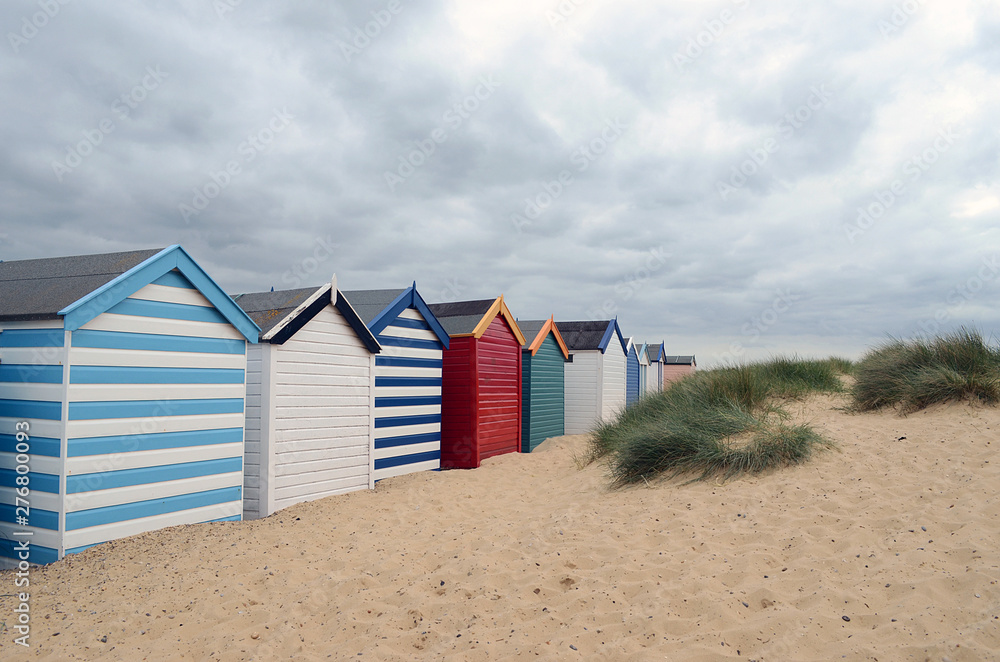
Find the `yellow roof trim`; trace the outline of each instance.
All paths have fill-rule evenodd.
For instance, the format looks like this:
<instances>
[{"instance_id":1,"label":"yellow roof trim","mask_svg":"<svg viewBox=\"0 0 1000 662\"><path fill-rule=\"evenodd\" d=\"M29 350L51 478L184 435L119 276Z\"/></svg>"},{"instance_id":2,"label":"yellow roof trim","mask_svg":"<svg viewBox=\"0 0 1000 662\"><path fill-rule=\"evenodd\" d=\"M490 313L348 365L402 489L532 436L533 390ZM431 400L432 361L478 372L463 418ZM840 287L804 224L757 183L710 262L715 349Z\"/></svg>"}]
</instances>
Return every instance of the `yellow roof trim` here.
<instances>
[{"instance_id":1,"label":"yellow roof trim","mask_svg":"<svg viewBox=\"0 0 1000 662\"><path fill-rule=\"evenodd\" d=\"M504 300L502 293L494 302L474 329L471 334L462 334L451 337L461 337L461 335L470 335L477 339L481 338L497 315L504 317L514 334L519 344L523 346L526 341L515 319L507 307Z\"/></svg>"},{"instance_id":2,"label":"yellow roof trim","mask_svg":"<svg viewBox=\"0 0 1000 662\"><path fill-rule=\"evenodd\" d=\"M537 352L550 332L554 335L557 343L566 360L568 360L569 356L568 349L554 321L554 316L552 316L545 323L529 347L533 357Z\"/></svg>"}]
</instances>

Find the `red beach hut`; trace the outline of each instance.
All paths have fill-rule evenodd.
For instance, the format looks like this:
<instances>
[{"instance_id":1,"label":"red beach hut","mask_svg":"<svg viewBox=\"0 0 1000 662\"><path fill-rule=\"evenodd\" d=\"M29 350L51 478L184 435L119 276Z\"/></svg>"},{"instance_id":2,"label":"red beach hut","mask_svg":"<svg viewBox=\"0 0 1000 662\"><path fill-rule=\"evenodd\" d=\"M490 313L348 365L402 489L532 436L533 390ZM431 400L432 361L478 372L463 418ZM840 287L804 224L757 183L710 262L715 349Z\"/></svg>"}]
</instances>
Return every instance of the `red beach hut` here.
<instances>
[{"instance_id":1,"label":"red beach hut","mask_svg":"<svg viewBox=\"0 0 1000 662\"><path fill-rule=\"evenodd\" d=\"M519 450L521 431L521 348L526 340L501 296L496 299L432 304L428 307L450 336L450 345L443 353L441 433L441 468L476 468L486 458Z\"/></svg>"}]
</instances>

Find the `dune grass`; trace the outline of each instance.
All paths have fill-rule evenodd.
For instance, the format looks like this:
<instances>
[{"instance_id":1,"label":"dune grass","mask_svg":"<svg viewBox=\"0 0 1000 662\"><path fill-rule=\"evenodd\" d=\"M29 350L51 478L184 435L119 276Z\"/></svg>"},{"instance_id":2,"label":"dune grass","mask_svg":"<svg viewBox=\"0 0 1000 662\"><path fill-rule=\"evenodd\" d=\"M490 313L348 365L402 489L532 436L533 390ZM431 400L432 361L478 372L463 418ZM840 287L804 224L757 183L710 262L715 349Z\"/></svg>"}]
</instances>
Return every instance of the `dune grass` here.
<instances>
[{"instance_id":1,"label":"dune grass","mask_svg":"<svg viewBox=\"0 0 1000 662\"><path fill-rule=\"evenodd\" d=\"M962 328L953 333L928 339L901 340L893 338L868 352L856 366L856 381L851 390L854 409L861 411L870 411L888 407L897 407L903 413L911 413L933 404L951 401L972 400L988 404L1000 404L1000 347L988 343L977 329Z\"/></svg>"},{"instance_id":2,"label":"dune grass","mask_svg":"<svg viewBox=\"0 0 1000 662\"><path fill-rule=\"evenodd\" d=\"M818 447L829 446L828 442L807 426L789 426L784 422L788 415L779 407L782 400L798 398L812 392L838 392L844 390L839 375L851 368L851 362L841 359L809 361L780 357L767 361L698 372L675 383L662 392L645 397L619 414L615 420L599 425L592 436L591 460L607 458L614 483L619 486L659 477L692 476L693 481L714 477L724 479L802 462Z\"/></svg>"}]
</instances>

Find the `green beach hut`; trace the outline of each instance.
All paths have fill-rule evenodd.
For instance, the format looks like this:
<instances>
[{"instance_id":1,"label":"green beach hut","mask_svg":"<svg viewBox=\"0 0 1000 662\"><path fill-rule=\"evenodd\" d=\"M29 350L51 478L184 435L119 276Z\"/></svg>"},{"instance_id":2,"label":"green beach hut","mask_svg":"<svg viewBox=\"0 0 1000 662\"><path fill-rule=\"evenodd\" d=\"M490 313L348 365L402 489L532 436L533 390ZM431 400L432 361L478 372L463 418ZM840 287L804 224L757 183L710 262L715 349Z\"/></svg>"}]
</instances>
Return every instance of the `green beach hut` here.
<instances>
[{"instance_id":1,"label":"green beach hut","mask_svg":"<svg viewBox=\"0 0 1000 662\"><path fill-rule=\"evenodd\" d=\"M517 321L526 339L522 349L522 419L521 452L531 452L546 439L564 434L564 380L565 363L569 358L569 352L554 321L550 319L538 321Z\"/></svg>"}]
</instances>

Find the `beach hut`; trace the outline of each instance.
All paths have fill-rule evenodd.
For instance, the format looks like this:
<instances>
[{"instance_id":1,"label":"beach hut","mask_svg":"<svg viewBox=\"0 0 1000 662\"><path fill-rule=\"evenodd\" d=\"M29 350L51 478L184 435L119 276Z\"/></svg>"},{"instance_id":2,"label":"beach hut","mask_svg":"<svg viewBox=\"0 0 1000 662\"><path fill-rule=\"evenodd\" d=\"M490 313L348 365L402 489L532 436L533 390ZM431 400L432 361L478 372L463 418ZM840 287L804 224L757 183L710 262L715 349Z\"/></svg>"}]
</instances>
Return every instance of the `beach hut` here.
<instances>
[{"instance_id":1,"label":"beach hut","mask_svg":"<svg viewBox=\"0 0 1000 662\"><path fill-rule=\"evenodd\" d=\"M628 338L626 342L627 349L626 360L626 406L633 404L639 399L640 393L640 364L638 356L638 350L634 342L633 338Z\"/></svg>"},{"instance_id":2,"label":"beach hut","mask_svg":"<svg viewBox=\"0 0 1000 662\"><path fill-rule=\"evenodd\" d=\"M334 280L319 287L234 295L233 299L261 328L260 343L248 347L244 516L249 519L264 517L296 503L373 487L372 453L373 363L381 347L353 309L338 291Z\"/></svg>"},{"instance_id":3,"label":"beach hut","mask_svg":"<svg viewBox=\"0 0 1000 662\"><path fill-rule=\"evenodd\" d=\"M441 468L476 468L488 457L520 450L521 416L521 349L525 339L501 294L497 299L433 304L429 306L450 337L449 349L444 350L442 380Z\"/></svg>"},{"instance_id":4,"label":"beach hut","mask_svg":"<svg viewBox=\"0 0 1000 662\"><path fill-rule=\"evenodd\" d=\"M647 373L647 392L656 392L662 390L663 384L663 365L662 361L664 354L664 347L662 342L658 344L649 342L646 346L646 352L649 365Z\"/></svg>"},{"instance_id":5,"label":"beach hut","mask_svg":"<svg viewBox=\"0 0 1000 662\"><path fill-rule=\"evenodd\" d=\"M547 439L564 434L565 417L565 364L570 354L553 319L530 321L517 321L525 338L522 348L522 409L521 452L530 452Z\"/></svg>"},{"instance_id":6,"label":"beach hut","mask_svg":"<svg viewBox=\"0 0 1000 662\"><path fill-rule=\"evenodd\" d=\"M179 245L164 249L0 262L0 564L9 567L21 559L46 564L98 543L174 525L241 519L246 346L257 341L259 329ZM27 560L18 545L28 541Z\"/></svg>"},{"instance_id":7,"label":"beach hut","mask_svg":"<svg viewBox=\"0 0 1000 662\"><path fill-rule=\"evenodd\" d=\"M636 350L639 367L639 377L638 382L639 398L643 397L647 393L648 377L650 363L647 350L648 347L646 343L636 343Z\"/></svg>"},{"instance_id":8,"label":"beach hut","mask_svg":"<svg viewBox=\"0 0 1000 662\"><path fill-rule=\"evenodd\" d=\"M589 432L597 422L611 420L625 405L626 369L627 344L615 319L599 321L580 321L556 322L570 353L570 360L565 366L565 434L581 434Z\"/></svg>"},{"instance_id":9,"label":"beach hut","mask_svg":"<svg viewBox=\"0 0 1000 662\"><path fill-rule=\"evenodd\" d=\"M696 369L696 364L695 355L685 356L672 355L663 357L663 384L664 386L670 382L675 381L686 375L693 373Z\"/></svg>"},{"instance_id":10,"label":"beach hut","mask_svg":"<svg viewBox=\"0 0 1000 662\"><path fill-rule=\"evenodd\" d=\"M383 348L375 359L374 460L373 467L375 480L419 471L439 469L441 456L441 420L443 352L449 345L448 335L421 297L414 284L406 289L346 291L342 293Z\"/></svg>"}]
</instances>

